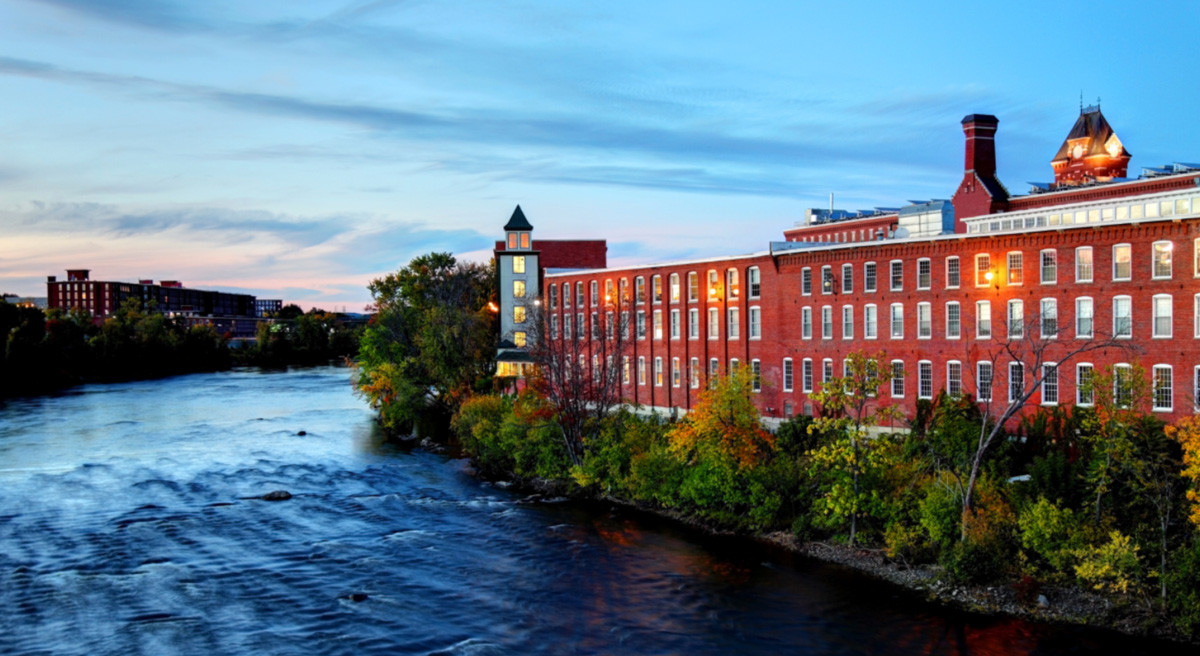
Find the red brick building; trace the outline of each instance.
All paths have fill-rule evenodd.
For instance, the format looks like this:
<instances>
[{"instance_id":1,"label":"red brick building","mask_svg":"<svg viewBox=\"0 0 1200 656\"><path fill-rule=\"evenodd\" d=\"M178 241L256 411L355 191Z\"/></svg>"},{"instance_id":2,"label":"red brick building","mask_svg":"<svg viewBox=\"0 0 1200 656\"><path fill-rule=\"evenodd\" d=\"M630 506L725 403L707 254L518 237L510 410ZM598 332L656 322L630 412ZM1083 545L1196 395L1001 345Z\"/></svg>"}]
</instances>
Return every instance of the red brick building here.
<instances>
[{"instance_id":1,"label":"red brick building","mask_svg":"<svg viewBox=\"0 0 1200 656\"><path fill-rule=\"evenodd\" d=\"M999 121L990 115L969 115L962 120L966 139L964 176L952 199L860 213L809 211L805 221L761 253L661 264L545 273L544 290L550 339L590 340L597 334L590 326L607 317L625 317L634 334L622 367L626 399L663 410L692 408L707 377L743 365L759 373L759 406L764 416L780 418L813 411L809 396L828 377L842 374L842 362L852 350L883 354L895 375L887 395L911 414L917 398L931 398L940 390L1004 403L1037 380L1043 384L1030 403L1046 405L1090 404L1082 382L1109 365L1125 376L1128 365L1141 364L1150 379L1153 410L1166 420L1195 412L1200 382L1200 166L1176 164L1125 179L1129 155L1097 108L1086 108L1052 162L1056 182L1037 186L1026 196L1012 196L997 177L994 140ZM1024 358L1018 344L1038 345L1039 358ZM1102 343L1116 346L1066 357L1081 347Z\"/></svg>"}]
</instances>

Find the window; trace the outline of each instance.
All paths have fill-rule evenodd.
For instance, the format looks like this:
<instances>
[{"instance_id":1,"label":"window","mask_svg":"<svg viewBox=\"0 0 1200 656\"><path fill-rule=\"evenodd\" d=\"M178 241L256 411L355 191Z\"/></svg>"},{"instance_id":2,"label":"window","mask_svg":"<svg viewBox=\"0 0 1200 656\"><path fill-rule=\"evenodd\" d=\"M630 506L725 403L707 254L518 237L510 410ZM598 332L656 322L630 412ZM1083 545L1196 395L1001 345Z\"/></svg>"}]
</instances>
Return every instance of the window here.
<instances>
[{"instance_id":1,"label":"window","mask_svg":"<svg viewBox=\"0 0 1200 656\"><path fill-rule=\"evenodd\" d=\"M530 233L520 233L520 247L524 249L530 248Z\"/></svg>"},{"instance_id":2,"label":"window","mask_svg":"<svg viewBox=\"0 0 1200 656\"><path fill-rule=\"evenodd\" d=\"M672 359L672 369L671 373L672 377L672 387L677 388L681 387L681 375L680 358L676 357Z\"/></svg>"},{"instance_id":3,"label":"window","mask_svg":"<svg viewBox=\"0 0 1200 656\"><path fill-rule=\"evenodd\" d=\"M959 302L948 302L945 309L946 323L946 337L949 339L958 339L961 335L961 308Z\"/></svg>"},{"instance_id":4,"label":"window","mask_svg":"<svg viewBox=\"0 0 1200 656\"><path fill-rule=\"evenodd\" d=\"M905 395L904 365L902 360L893 360L891 363L892 370L891 383L891 396L894 398L901 398Z\"/></svg>"},{"instance_id":5,"label":"window","mask_svg":"<svg viewBox=\"0 0 1200 656\"><path fill-rule=\"evenodd\" d=\"M1089 283L1093 281L1093 248L1089 246L1075 248L1075 281L1078 283Z\"/></svg>"},{"instance_id":6,"label":"window","mask_svg":"<svg viewBox=\"0 0 1200 656\"><path fill-rule=\"evenodd\" d=\"M720 335L719 331L720 323L719 308L709 308L708 315L708 339L713 340L719 339Z\"/></svg>"},{"instance_id":7,"label":"window","mask_svg":"<svg viewBox=\"0 0 1200 656\"><path fill-rule=\"evenodd\" d=\"M822 294L832 294L834 291L834 284L832 271L832 267L828 265L822 266L821 271L822 282L821 289Z\"/></svg>"},{"instance_id":8,"label":"window","mask_svg":"<svg viewBox=\"0 0 1200 656\"><path fill-rule=\"evenodd\" d=\"M1113 366L1113 396L1114 402L1118 407L1125 408L1129 407L1132 401L1132 368L1127 364L1118 364Z\"/></svg>"},{"instance_id":9,"label":"window","mask_svg":"<svg viewBox=\"0 0 1200 656\"><path fill-rule=\"evenodd\" d=\"M903 305L899 303L895 303L890 306L890 334L892 339L902 339L904 334L903 325Z\"/></svg>"},{"instance_id":10,"label":"window","mask_svg":"<svg viewBox=\"0 0 1200 656\"><path fill-rule=\"evenodd\" d=\"M1009 394L1008 399L1010 403L1014 402L1022 396L1024 392L1024 375L1023 364L1019 362L1009 362Z\"/></svg>"},{"instance_id":11,"label":"window","mask_svg":"<svg viewBox=\"0 0 1200 656\"><path fill-rule=\"evenodd\" d=\"M1007 253L1007 285L1019 285L1023 284L1023 252L1015 251Z\"/></svg>"},{"instance_id":12,"label":"window","mask_svg":"<svg viewBox=\"0 0 1200 656\"><path fill-rule=\"evenodd\" d=\"M803 307L801 313L801 317L802 339L811 339L812 335L812 307ZM1200 295L1197 296L1197 307L1200 308ZM1198 335L1200 335L1200 328L1198 328ZM1196 325L1200 326L1200 322Z\"/></svg>"},{"instance_id":13,"label":"window","mask_svg":"<svg viewBox=\"0 0 1200 656\"><path fill-rule=\"evenodd\" d=\"M1153 262L1152 279L1170 279L1172 276L1172 260L1173 242L1169 241L1159 241L1152 245Z\"/></svg>"},{"instance_id":14,"label":"window","mask_svg":"<svg viewBox=\"0 0 1200 656\"><path fill-rule=\"evenodd\" d=\"M991 314L990 301L977 301L976 306L976 337L980 339L991 338L992 334L991 327Z\"/></svg>"},{"instance_id":15,"label":"window","mask_svg":"<svg viewBox=\"0 0 1200 656\"><path fill-rule=\"evenodd\" d=\"M959 288L961 283L960 264L960 258L957 256L950 256L945 259L946 273L946 288L949 289Z\"/></svg>"},{"instance_id":16,"label":"window","mask_svg":"<svg viewBox=\"0 0 1200 656\"><path fill-rule=\"evenodd\" d=\"M645 290L645 282L643 277L639 276L635 278L635 303L639 304L644 303L646 299Z\"/></svg>"},{"instance_id":17,"label":"window","mask_svg":"<svg viewBox=\"0 0 1200 656\"><path fill-rule=\"evenodd\" d=\"M842 309L842 338L845 340L851 340L854 336L853 311L853 306L845 305Z\"/></svg>"},{"instance_id":18,"label":"window","mask_svg":"<svg viewBox=\"0 0 1200 656\"><path fill-rule=\"evenodd\" d=\"M923 399L932 399L933 394L932 363L929 361L920 361L918 364L918 398Z\"/></svg>"},{"instance_id":19,"label":"window","mask_svg":"<svg viewBox=\"0 0 1200 656\"><path fill-rule=\"evenodd\" d=\"M962 379L962 366L960 361L949 361L947 364L947 375L946 388L947 394L953 397L961 397L963 392Z\"/></svg>"},{"instance_id":20,"label":"window","mask_svg":"<svg viewBox=\"0 0 1200 656\"><path fill-rule=\"evenodd\" d=\"M688 272L688 302L697 302L699 298L699 281L697 272Z\"/></svg>"},{"instance_id":21,"label":"window","mask_svg":"<svg viewBox=\"0 0 1200 656\"><path fill-rule=\"evenodd\" d=\"M669 277L669 295L671 303L679 303L681 299L681 291L679 274L673 272Z\"/></svg>"},{"instance_id":22,"label":"window","mask_svg":"<svg viewBox=\"0 0 1200 656\"><path fill-rule=\"evenodd\" d=\"M975 259L976 267L975 284L978 288L987 286L991 283L990 274L990 254L976 254Z\"/></svg>"},{"instance_id":23,"label":"window","mask_svg":"<svg viewBox=\"0 0 1200 656\"><path fill-rule=\"evenodd\" d=\"M590 297L591 305L594 306L598 305L599 287L598 281L592 280L594 281L590 281Z\"/></svg>"},{"instance_id":24,"label":"window","mask_svg":"<svg viewBox=\"0 0 1200 656\"><path fill-rule=\"evenodd\" d=\"M562 286L563 306L565 308L570 308L572 305L572 301L571 288L570 283L563 282Z\"/></svg>"},{"instance_id":25,"label":"window","mask_svg":"<svg viewBox=\"0 0 1200 656\"><path fill-rule=\"evenodd\" d=\"M646 381L646 362L644 356L639 356L637 365L638 375L638 385L645 385Z\"/></svg>"},{"instance_id":26,"label":"window","mask_svg":"<svg viewBox=\"0 0 1200 656\"><path fill-rule=\"evenodd\" d=\"M1092 387L1094 369L1092 363L1080 363L1076 365L1076 405L1089 406L1094 404L1094 390Z\"/></svg>"},{"instance_id":27,"label":"window","mask_svg":"<svg viewBox=\"0 0 1200 656\"><path fill-rule=\"evenodd\" d=\"M715 301L719 299L719 278L716 270L708 270L708 298L710 302Z\"/></svg>"},{"instance_id":28,"label":"window","mask_svg":"<svg viewBox=\"0 0 1200 656\"><path fill-rule=\"evenodd\" d=\"M991 362L981 361L977 363L976 377L977 381L977 400L990 402L992 398L992 392L993 366Z\"/></svg>"},{"instance_id":29,"label":"window","mask_svg":"<svg viewBox=\"0 0 1200 656\"><path fill-rule=\"evenodd\" d=\"M513 319L514 323L524 323L526 318L526 307L517 305L513 309Z\"/></svg>"},{"instance_id":30,"label":"window","mask_svg":"<svg viewBox=\"0 0 1200 656\"><path fill-rule=\"evenodd\" d=\"M813 390L813 363L811 359L805 358L802 362L802 390L807 393L811 393Z\"/></svg>"},{"instance_id":31,"label":"window","mask_svg":"<svg viewBox=\"0 0 1200 656\"><path fill-rule=\"evenodd\" d=\"M525 256L512 256L512 273L525 273Z\"/></svg>"},{"instance_id":32,"label":"window","mask_svg":"<svg viewBox=\"0 0 1200 656\"><path fill-rule=\"evenodd\" d=\"M508 249L516 249L518 246L518 233L508 233Z\"/></svg>"},{"instance_id":33,"label":"window","mask_svg":"<svg viewBox=\"0 0 1200 656\"><path fill-rule=\"evenodd\" d=\"M1153 338L1170 338L1172 334L1172 296L1164 294L1159 294L1152 297L1153 317Z\"/></svg>"},{"instance_id":34,"label":"window","mask_svg":"<svg viewBox=\"0 0 1200 656\"><path fill-rule=\"evenodd\" d=\"M621 305L628 304L631 300L628 294L628 278L621 278L619 282L619 296L618 300Z\"/></svg>"},{"instance_id":35,"label":"window","mask_svg":"<svg viewBox=\"0 0 1200 656\"><path fill-rule=\"evenodd\" d=\"M605 292L604 301L606 305L613 303L614 299L613 292L613 283L612 279L605 279Z\"/></svg>"},{"instance_id":36,"label":"window","mask_svg":"<svg viewBox=\"0 0 1200 656\"><path fill-rule=\"evenodd\" d=\"M524 298L526 294L526 284L524 280L513 280L513 298Z\"/></svg>"},{"instance_id":37,"label":"window","mask_svg":"<svg viewBox=\"0 0 1200 656\"><path fill-rule=\"evenodd\" d=\"M917 260L917 290L928 290L931 286L931 261L927 258L922 258Z\"/></svg>"},{"instance_id":38,"label":"window","mask_svg":"<svg viewBox=\"0 0 1200 656\"><path fill-rule=\"evenodd\" d=\"M551 315L549 323L550 335L550 339L558 339L559 335L559 330L558 315Z\"/></svg>"},{"instance_id":39,"label":"window","mask_svg":"<svg viewBox=\"0 0 1200 656\"><path fill-rule=\"evenodd\" d=\"M729 298L733 298L736 299L739 295L739 279L738 270L734 268L727 269L727 288L729 291Z\"/></svg>"},{"instance_id":40,"label":"window","mask_svg":"<svg viewBox=\"0 0 1200 656\"><path fill-rule=\"evenodd\" d=\"M699 358L694 357L690 359L689 366L689 387L692 389L698 389L700 384L700 379Z\"/></svg>"},{"instance_id":41,"label":"window","mask_svg":"<svg viewBox=\"0 0 1200 656\"><path fill-rule=\"evenodd\" d=\"M1056 250L1052 249L1041 250L1040 257L1041 261L1040 274L1040 282L1043 284L1057 284L1057 271Z\"/></svg>"},{"instance_id":42,"label":"window","mask_svg":"<svg viewBox=\"0 0 1200 656\"><path fill-rule=\"evenodd\" d=\"M719 378L719 360L716 358L711 358L709 364L709 387L712 388L716 386Z\"/></svg>"},{"instance_id":43,"label":"window","mask_svg":"<svg viewBox=\"0 0 1200 656\"><path fill-rule=\"evenodd\" d=\"M761 364L759 359L751 359L751 375L752 391L756 393L761 392L762 387L761 374Z\"/></svg>"},{"instance_id":44,"label":"window","mask_svg":"<svg viewBox=\"0 0 1200 656\"><path fill-rule=\"evenodd\" d=\"M1193 412L1200 411L1200 366L1196 366L1194 370L1192 390L1193 406ZM1200 200L1196 202L1200 205Z\"/></svg>"},{"instance_id":45,"label":"window","mask_svg":"<svg viewBox=\"0 0 1200 656\"><path fill-rule=\"evenodd\" d=\"M842 264L842 279L841 281L842 293L853 293L853 264Z\"/></svg>"},{"instance_id":46,"label":"window","mask_svg":"<svg viewBox=\"0 0 1200 656\"><path fill-rule=\"evenodd\" d=\"M923 302L917 304L918 339L928 339L932 337L931 303Z\"/></svg>"},{"instance_id":47,"label":"window","mask_svg":"<svg viewBox=\"0 0 1200 656\"><path fill-rule=\"evenodd\" d=\"M875 292L877 288L877 267L875 262L866 262L864 265L864 292ZM1198 267L1198 271L1200 271L1200 267Z\"/></svg>"},{"instance_id":48,"label":"window","mask_svg":"<svg viewBox=\"0 0 1200 656\"><path fill-rule=\"evenodd\" d=\"M1117 338L1132 338L1131 296L1116 296L1113 300L1113 336Z\"/></svg>"},{"instance_id":49,"label":"window","mask_svg":"<svg viewBox=\"0 0 1200 656\"><path fill-rule=\"evenodd\" d=\"M1200 294L1194 295L1193 312L1194 337L1200 338Z\"/></svg>"},{"instance_id":50,"label":"window","mask_svg":"<svg viewBox=\"0 0 1200 656\"><path fill-rule=\"evenodd\" d=\"M662 310L653 310L653 339L658 340L663 339L663 331Z\"/></svg>"},{"instance_id":51,"label":"window","mask_svg":"<svg viewBox=\"0 0 1200 656\"><path fill-rule=\"evenodd\" d=\"M663 293L661 275L655 274L657 275L652 276L652 289L651 291L653 303L661 303Z\"/></svg>"},{"instance_id":52,"label":"window","mask_svg":"<svg viewBox=\"0 0 1200 656\"><path fill-rule=\"evenodd\" d=\"M729 339L732 340L738 339L740 334L740 312L738 307L732 307L728 309L728 323L727 334Z\"/></svg>"},{"instance_id":53,"label":"window","mask_svg":"<svg viewBox=\"0 0 1200 656\"><path fill-rule=\"evenodd\" d=\"M793 391L794 376L793 367L793 360L790 358L784 358L782 370L783 382L783 392L789 392ZM811 368L811 361L809 361L809 365Z\"/></svg>"},{"instance_id":54,"label":"window","mask_svg":"<svg viewBox=\"0 0 1200 656\"><path fill-rule=\"evenodd\" d=\"M739 360L736 358L731 358L729 364L729 374L731 375L736 374L739 369Z\"/></svg>"},{"instance_id":55,"label":"window","mask_svg":"<svg viewBox=\"0 0 1200 656\"><path fill-rule=\"evenodd\" d=\"M812 292L812 276L811 269L807 267L802 269L801 276L802 295L810 295Z\"/></svg>"},{"instance_id":56,"label":"window","mask_svg":"<svg viewBox=\"0 0 1200 656\"><path fill-rule=\"evenodd\" d=\"M903 262L899 260L893 260L890 264L890 291L902 291L903 287Z\"/></svg>"},{"instance_id":57,"label":"window","mask_svg":"<svg viewBox=\"0 0 1200 656\"><path fill-rule=\"evenodd\" d=\"M563 338L567 340L572 339L572 318L570 314L563 315Z\"/></svg>"},{"instance_id":58,"label":"window","mask_svg":"<svg viewBox=\"0 0 1200 656\"><path fill-rule=\"evenodd\" d=\"M558 287L552 284L548 286L548 298L550 309L557 309L558 305Z\"/></svg>"},{"instance_id":59,"label":"window","mask_svg":"<svg viewBox=\"0 0 1200 656\"><path fill-rule=\"evenodd\" d=\"M622 311L620 314L620 336L622 340L628 340L630 336L630 315L628 311Z\"/></svg>"},{"instance_id":60,"label":"window","mask_svg":"<svg viewBox=\"0 0 1200 656\"><path fill-rule=\"evenodd\" d=\"M1152 370L1153 376L1153 411L1171 411L1173 407L1173 388L1172 369L1170 365L1155 365Z\"/></svg>"},{"instance_id":61,"label":"window","mask_svg":"<svg viewBox=\"0 0 1200 656\"><path fill-rule=\"evenodd\" d=\"M832 311L832 306L822 306L822 339L832 339L833 326Z\"/></svg>"},{"instance_id":62,"label":"window","mask_svg":"<svg viewBox=\"0 0 1200 656\"><path fill-rule=\"evenodd\" d=\"M576 306L579 308L583 308L585 305L585 299L582 280L575 283L576 295Z\"/></svg>"},{"instance_id":63,"label":"window","mask_svg":"<svg viewBox=\"0 0 1200 656\"><path fill-rule=\"evenodd\" d=\"M576 314L576 320L577 328L576 335L577 339L581 340L585 338L585 317L584 313L580 312Z\"/></svg>"},{"instance_id":64,"label":"window","mask_svg":"<svg viewBox=\"0 0 1200 656\"><path fill-rule=\"evenodd\" d=\"M1024 326L1023 301L1019 299L1013 299L1008 302L1007 307L1007 316L1008 338L1022 338Z\"/></svg>"},{"instance_id":65,"label":"window","mask_svg":"<svg viewBox=\"0 0 1200 656\"><path fill-rule=\"evenodd\" d=\"M822 381L823 385L833 379L833 361L829 357L823 360L822 366L823 364Z\"/></svg>"},{"instance_id":66,"label":"window","mask_svg":"<svg viewBox=\"0 0 1200 656\"><path fill-rule=\"evenodd\" d=\"M515 331L513 334L513 342L516 347L521 348L525 347L527 343L527 336L526 332L522 331Z\"/></svg>"},{"instance_id":67,"label":"window","mask_svg":"<svg viewBox=\"0 0 1200 656\"><path fill-rule=\"evenodd\" d=\"M627 385L630 383L630 356L622 356L622 384Z\"/></svg>"},{"instance_id":68,"label":"window","mask_svg":"<svg viewBox=\"0 0 1200 656\"><path fill-rule=\"evenodd\" d=\"M670 312L670 335L671 339L676 340L680 338L681 334L681 328L680 324L681 316L679 309L672 309Z\"/></svg>"},{"instance_id":69,"label":"window","mask_svg":"<svg viewBox=\"0 0 1200 656\"><path fill-rule=\"evenodd\" d=\"M636 313L636 335L638 339L644 339L646 336L646 316L644 310L638 310Z\"/></svg>"},{"instance_id":70,"label":"window","mask_svg":"<svg viewBox=\"0 0 1200 656\"><path fill-rule=\"evenodd\" d=\"M698 308L690 308L688 311L688 338L694 340L699 338L699 312Z\"/></svg>"},{"instance_id":71,"label":"window","mask_svg":"<svg viewBox=\"0 0 1200 656\"><path fill-rule=\"evenodd\" d=\"M1059 396L1058 373L1057 363L1047 363L1042 365L1042 383L1041 392L1043 405L1057 405Z\"/></svg>"},{"instance_id":72,"label":"window","mask_svg":"<svg viewBox=\"0 0 1200 656\"><path fill-rule=\"evenodd\" d=\"M663 361L662 357L656 357L654 360L654 385L657 387L662 387L664 375L663 368Z\"/></svg>"},{"instance_id":73,"label":"window","mask_svg":"<svg viewBox=\"0 0 1200 656\"><path fill-rule=\"evenodd\" d=\"M864 305L864 339L876 339L878 334L877 329L877 307L873 304Z\"/></svg>"},{"instance_id":74,"label":"window","mask_svg":"<svg viewBox=\"0 0 1200 656\"><path fill-rule=\"evenodd\" d=\"M596 312L592 312L590 317L591 323L590 322L591 330L591 339L596 341L599 337L599 328L598 315Z\"/></svg>"},{"instance_id":75,"label":"window","mask_svg":"<svg viewBox=\"0 0 1200 656\"><path fill-rule=\"evenodd\" d=\"M749 289L749 298L759 298L761 293L761 279L759 267L750 267L747 272L747 276Z\"/></svg>"},{"instance_id":76,"label":"window","mask_svg":"<svg viewBox=\"0 0 1200 656\"><path fill-rule=\"evenodd\" d=\"M1118 244L1113 246L1113 271L1112 275L1114 281L1127 281L1131 279L1131 248L1129 244Z\"/></svg>"},{"instance_id":77,"label":"window","mask_svg":"<svg viewBox=\"0 0 1200 656\"><path fill-rule=\"evenodd\" d=\"M1200 277L1200 238L1196 238L1193 243L1194 277ZM1200 202L1194 201L1193 205L1200 204Z\"/></svg>"},{"instance_id":78,"label":"window","mask_svg":"<svg viewBox=\"0 0 1200 656\"><path fill-rule=\"evenodd\" d=\"M761 309L755 305L754 307L749 308L749 339L761 339Z\"/></svg>"},{"instance_id":79,"label":"window","mask_svg":"<svg viewBox=\"0 0 1200 656\"><path fill-rule=\"evenodd\" d=\"M1085 296L1080 296L1079 299L1075 299L1075 339L1091 339L1093 334L1093 319L1096 314L1092 306L1092 301L1091 297Z\"/></svg>"},{"instance_id":80,"label":"window","mask_svg":"<svg viewBox=\"0 0 1200 656\"><path fill-rule=\"evenodd\" d=\"M1046 298L1040 300L1040 330L1042 338L1056 338L1058 334L1057 309L1057 299L1051 298Z\"/></svg>"}]
</instances>

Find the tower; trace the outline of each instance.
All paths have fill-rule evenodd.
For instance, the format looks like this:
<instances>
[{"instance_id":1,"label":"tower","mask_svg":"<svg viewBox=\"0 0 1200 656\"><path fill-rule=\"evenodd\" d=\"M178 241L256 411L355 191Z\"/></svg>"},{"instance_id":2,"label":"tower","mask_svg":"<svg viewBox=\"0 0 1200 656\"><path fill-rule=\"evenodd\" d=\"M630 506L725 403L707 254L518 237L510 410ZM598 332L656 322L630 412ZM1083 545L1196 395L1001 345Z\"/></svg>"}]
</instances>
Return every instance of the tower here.
<instances>
[{"instance_id":1,"label":"tower","mask_svg":"<svg viewBox=\"0 0 1200 656\"><path fill-rule=\"evenodd\" d=\"M1128 163L1131 157L1101 112L1097 105L1081 109L1080 115L1052 161L1056 187L1072 186L1094 182L1107 182L1126 175Z\"/></svg>"},{"instance_id":2,"label":"tower","mask_svg":"<svg viewBox=\"0 0 1200 656\"><path fill-rule=\"evenodd\" d=\"M497 376L519 376L523 374L525 365L530 361L526 348L530 338L530 328L537 314L532 311L538 305L540 296L540 273L539 252L532 248L532 227L518 204L504 228L505 240L495 252L499 277L499 307L500 341L497 358L498 366Z\"/></svg>"}]
</instances>

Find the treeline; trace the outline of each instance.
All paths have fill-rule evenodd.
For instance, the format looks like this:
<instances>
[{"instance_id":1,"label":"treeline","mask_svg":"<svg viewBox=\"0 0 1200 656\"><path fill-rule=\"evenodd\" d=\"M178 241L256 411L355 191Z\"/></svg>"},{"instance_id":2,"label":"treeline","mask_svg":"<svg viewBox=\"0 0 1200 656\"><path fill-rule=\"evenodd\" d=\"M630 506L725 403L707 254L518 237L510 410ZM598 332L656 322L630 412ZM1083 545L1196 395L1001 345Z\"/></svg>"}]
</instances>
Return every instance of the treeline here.
<instances>
[{"instance_id":1,"label":"treeline","mask_svg":"<svg viewBox=\"0 0 1200 656\"><path fill-rule=\"evenodd\" d=\"M892 369L884 355L850 354L844 376L824 382L813 396L816 417L796 417L769 433L762 427L748 370L711 381L695 408L679 421L618 406L607 393L623 377L619 325L612 332L612 357L581 357L580 340L533 340L538 370L517 395L500 392L508 381L491 380L495 319L485 308L496 285L493 268L459 263L447 254L418 257L406 269L371 284L380 312L364 335L358 359L360 389L390 431L410 432L422 416L450 417L453 433L481 471L491 476L549 480L575 494L617 498L724 528L758 532L789 530L803 539L882 549L901 566L938 563L949 580L975 584L1008 584L1032 606L1042 590L1073 586L1106 594L1131 616L1140 615L1148 624L1169 621L1189 636L1200 635L1200 421L1193 416L1168 426L1150 410L1148 375L1137 368L1095 373L1085 394L1095 402L1089 407L1038 407L1003 425L992 418L990 404L944 394L918 402L914 417L900 417L888 394ZM999 416L1008 416L1036 392L1035 387Z\"/></svg>"},{"instance_id":2,"label":"treeline","mask_svg":"<svg viewBox=\"0 0 1200 656\"><path fill-rule=\"evenodd\" d=\"M235 364L287 365L316 363L350 356L357 351L357 330L346 327L326 312L316 311L306 314L295 308L296 316L265 327L269 338L262 344L241 351L230 348L228 337L209 325L189 325L184 321L145 309L137 299L131 299L100 324L87 312L52 309L46 311L0 302L0 337L4 340L0 364L0 396L40 394L86 382L105 382L153 378L188 373L224 370Z\"/></svg>"}]
</instances>

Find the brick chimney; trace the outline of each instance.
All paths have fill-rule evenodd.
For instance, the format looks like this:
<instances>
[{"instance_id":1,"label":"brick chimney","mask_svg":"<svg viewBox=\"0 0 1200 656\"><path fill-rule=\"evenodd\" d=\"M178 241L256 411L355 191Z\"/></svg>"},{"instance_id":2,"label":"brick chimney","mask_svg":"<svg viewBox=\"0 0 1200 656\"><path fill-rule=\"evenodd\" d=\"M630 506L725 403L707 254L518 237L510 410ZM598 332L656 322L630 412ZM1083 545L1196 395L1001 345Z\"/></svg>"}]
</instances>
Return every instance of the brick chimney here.
<instances>
[{"instance_id":1,"label":"brick chimney","mask_svg":"<svg viewBox=\"0 0 1200 656\"><path fill-rule=\"evenodd\" d=\"M998 120L995 116L983 114L972 114L962 118L962 126L966 138L964 171L973 171L983 177L995 176L996 170L995 143L994 139L998 124Z\"/></svg>"}]
</instances>

